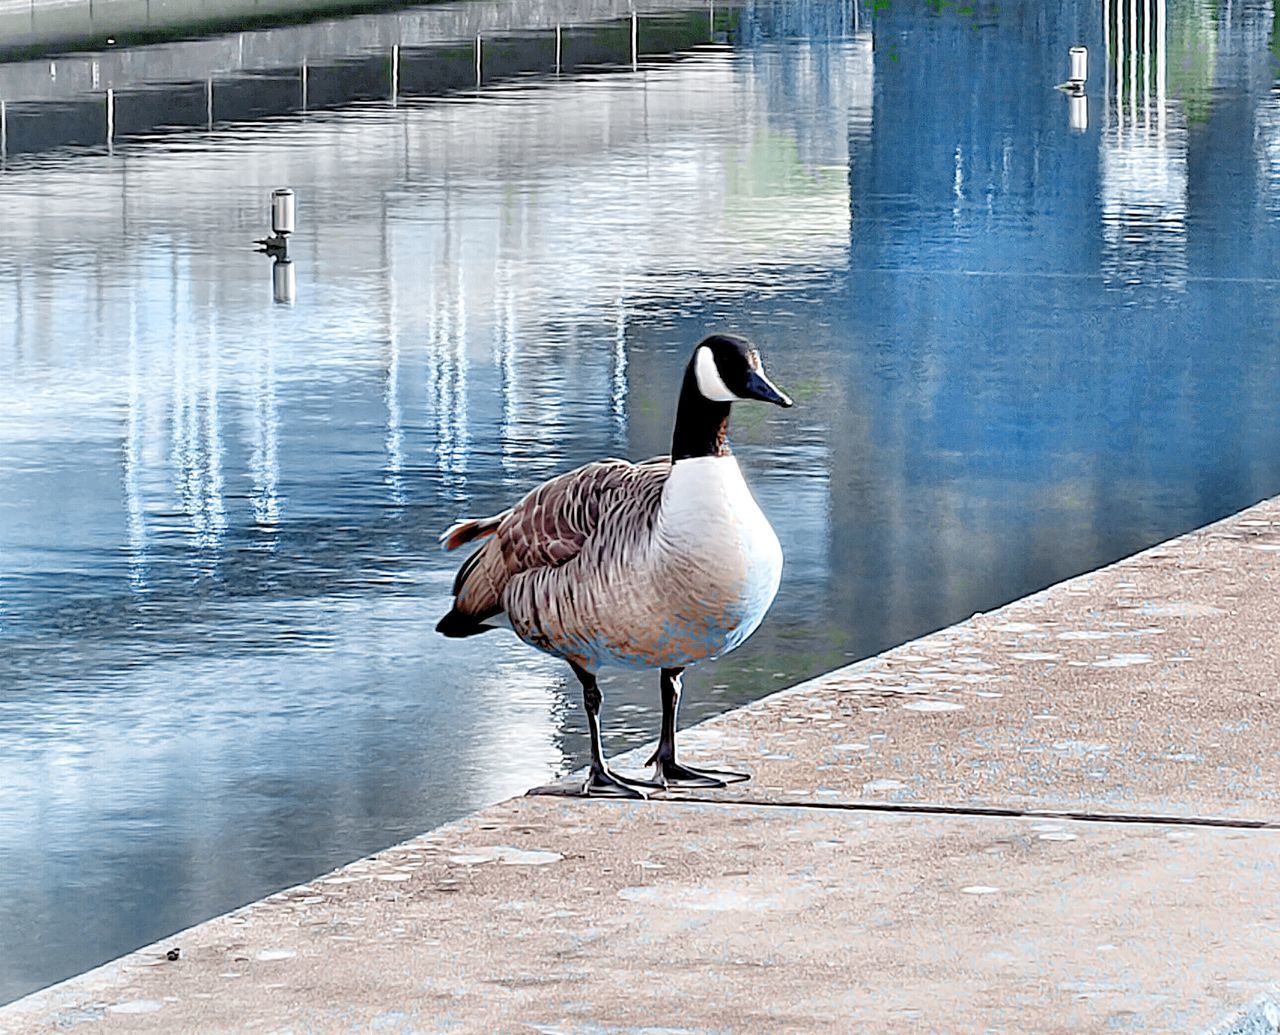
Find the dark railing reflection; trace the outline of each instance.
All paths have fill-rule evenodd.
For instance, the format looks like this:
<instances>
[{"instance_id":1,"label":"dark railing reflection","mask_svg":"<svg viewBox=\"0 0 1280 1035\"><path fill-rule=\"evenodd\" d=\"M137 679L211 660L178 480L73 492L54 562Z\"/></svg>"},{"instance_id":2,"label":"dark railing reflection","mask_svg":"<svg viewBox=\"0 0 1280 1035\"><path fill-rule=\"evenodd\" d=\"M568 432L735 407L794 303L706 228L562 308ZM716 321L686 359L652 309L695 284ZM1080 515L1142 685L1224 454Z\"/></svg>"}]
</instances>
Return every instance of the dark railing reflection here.
<instances>
[{"instance_id":1,"label":"dark railing reflection","mask_svg":"<svg viewBox=\"0 0 1280 1035\"><path fill-rule=\"evenodd\" d=\"M386 102L393 107L407 100L443 97L530 76L635 69L638 58L676 55L709 40L705 11L684 0L649 0L643 12L618 21L592 22L619 12L617 0L582 0L577 24L501 28L489 33L484 18L468 12L486 10L485 4L453 5L421 16L442 22L428 27L416 24L414 15L378 16L389 25L381 34L396 40L369 54L370 24L360 17L335 24L317 40L309 27L269 30L272 44L230 55L199 40L139 52L138 60L121 62L112 54L39 63L41 71L0 64L0 160L67 147L117 146L124 141L161 132L207 130L220 123L252 121L345 107L358 102ZM196 83L187 79L202 59L212 64ZM720 23L729 25L738 7L722 8ZM104 76L98 66L106 62L119 66ZM70 65L62 70L64 86L57 79L57 64ZM474 25L469 36L452 35ZM55 69L51 88L47 68ZM297 50L296 64L287 60Z\"/></svg>"}]
</instances>

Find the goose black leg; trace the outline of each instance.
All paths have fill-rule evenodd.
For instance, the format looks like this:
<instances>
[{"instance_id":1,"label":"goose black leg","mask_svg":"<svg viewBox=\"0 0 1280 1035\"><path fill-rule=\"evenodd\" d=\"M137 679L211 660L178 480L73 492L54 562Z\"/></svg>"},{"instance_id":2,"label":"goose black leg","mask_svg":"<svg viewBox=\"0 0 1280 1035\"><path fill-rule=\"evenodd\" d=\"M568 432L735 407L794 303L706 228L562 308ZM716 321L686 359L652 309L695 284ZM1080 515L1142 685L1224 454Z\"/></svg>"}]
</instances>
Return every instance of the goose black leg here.
<instances>
[{"instance_id":1,"label":"goose black leg","mask_svg":"<svg viewBox=\"0 0 1280 1035\"><path fill-rule=\"evenodd\" d=\"M655 780L665 786L715 788L750 779L749 774L728 771L695 769L678 763L675 757L675 732L682 681L683 668L663 668L661 672L662 718L658 748L648 762L655 767Z\"/></svg>"},{"instance_id":2,"label":"goose black leg","mask_svg":"<svg viewBox=\"0 0 1280 1035\"><path fill-rule=\"evenodd\" d=\"M607 766L602 754L599 714L602 702L602 696L595 674L570 661L574 672L582 685L584 704L589 724L592 758L589 775L583 786L583 794L590 796L619 797L633 799L643 799L648 796L642 788L661 789L662 785L656 782L630 779L614 772Z\"/></svg>"}]
</instances>

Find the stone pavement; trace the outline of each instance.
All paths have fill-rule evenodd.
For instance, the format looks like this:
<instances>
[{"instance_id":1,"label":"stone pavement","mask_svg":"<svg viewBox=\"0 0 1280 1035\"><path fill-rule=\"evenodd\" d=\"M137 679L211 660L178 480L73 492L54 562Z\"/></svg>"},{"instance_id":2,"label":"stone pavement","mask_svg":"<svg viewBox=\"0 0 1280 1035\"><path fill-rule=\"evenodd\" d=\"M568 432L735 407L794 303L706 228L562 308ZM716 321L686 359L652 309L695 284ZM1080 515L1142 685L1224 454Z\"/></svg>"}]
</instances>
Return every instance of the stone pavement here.
<instances>
[{"instance_id":1,"label":"stone pavement","mask_svg":"<svg viewBox=\"0 0 1280 1035\"><path fill-rule=\"evenodd\" d=\"M1267 991L1280 976L1280 499L1106 568L705 723L682 736L689 761L746 765L756 778L734 788L635 803L546 795L513 800L274 896L0 1010L0 1033L73 1029L86 1032L406 1032L1203 1031L1243 1009L1219 1031L1276 1031L1280 1015Z\"/></svg>"}]
</instances>

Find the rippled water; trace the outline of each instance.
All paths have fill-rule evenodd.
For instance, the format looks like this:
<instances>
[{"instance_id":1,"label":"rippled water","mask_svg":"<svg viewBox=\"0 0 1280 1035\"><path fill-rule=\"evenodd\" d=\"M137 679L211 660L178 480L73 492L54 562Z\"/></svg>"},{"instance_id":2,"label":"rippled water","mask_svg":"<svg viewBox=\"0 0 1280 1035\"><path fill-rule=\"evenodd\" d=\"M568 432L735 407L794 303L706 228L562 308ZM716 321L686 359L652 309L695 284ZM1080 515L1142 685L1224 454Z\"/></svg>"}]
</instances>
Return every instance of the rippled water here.
<instances>
[{"instance_id":1,"label":"rippled water","mask_svg":"<svg viewBox=\"0 0 1280 1035\"><path fill-rule=\"evenodd\" d=\"M1271 3L1162 3L1139 39L1113 3L831 5L779 1L655 16L641 40L668 39L661 56L546 74L547 31L509 43L516 74L461 91L339 103L317 114L250 82L265 117L113 141L110 149L9 154L0 190L0 1001L578 766L586 748L576 685L563 668L501 633L457 643L434 635L457 558L436 551L437 532L459 515L491 513L548 475L605 454L641 457L666 450L678 377L690 345L709 328L735 328L756 338L794 410L739 409L733 441L787 554L783 586L766 626L736 654L690 673L689 721L1009 600L1280 491L1280 94ZM292 305L273 303L271 260L252 252L270 189L287 183L299 193ZM656 679L619 673L605 685L608 746L619 750L656 733ZM1093 53L1086 131L1071 130L1068 97L1053 90L1075 42ZM62 102L22 118L80 118ZM626 53L627 22L601 30ZM39 131L67 143L62 122Z\"/></svg>"}]
</instances>

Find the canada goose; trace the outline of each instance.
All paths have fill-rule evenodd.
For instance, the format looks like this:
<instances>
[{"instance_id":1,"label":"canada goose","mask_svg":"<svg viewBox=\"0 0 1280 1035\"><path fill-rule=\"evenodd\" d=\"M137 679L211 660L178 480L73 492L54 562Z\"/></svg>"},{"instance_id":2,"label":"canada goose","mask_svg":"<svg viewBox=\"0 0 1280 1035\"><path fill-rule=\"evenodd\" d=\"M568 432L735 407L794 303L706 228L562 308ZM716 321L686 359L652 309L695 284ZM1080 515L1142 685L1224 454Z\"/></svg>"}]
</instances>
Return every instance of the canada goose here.
<instances>
[{"instance_id":1,"label":"canada goose","mask_svg":"<svg viewBox=\"0 0 1280 1035\"><path fill-rule=\"evenodd\" d=\"M745 774L692 769L676 762L675 725L684 667L734 650L756 629L773 601L781 576L782 554L778 539L748 488L726 441L731 402L754 399L789 407L793 402L766 378L756 348L743 337L717 333L698 343L686 368L677 406L671 454L635 464L615 458L594 462L544 482L510 509L488 518L460 521L440 537L447 551L482 537L488 540L461 565L453 585L454 605L436 628L447 637L462 637L509 626L522 641L568 662L581 683L590 728L592 763L583 792L592 795L643 797L642 787L717 786L748 778ZM602 756L599 716L602 699L596 672L607 664L661 669L662 721L653 782L624 777L610 770Z\"/></svg>"}]
</instances>

